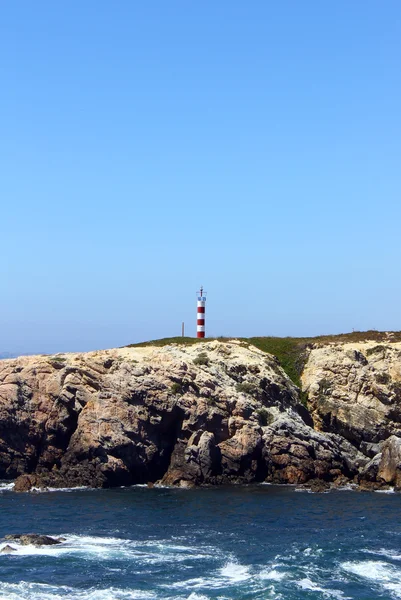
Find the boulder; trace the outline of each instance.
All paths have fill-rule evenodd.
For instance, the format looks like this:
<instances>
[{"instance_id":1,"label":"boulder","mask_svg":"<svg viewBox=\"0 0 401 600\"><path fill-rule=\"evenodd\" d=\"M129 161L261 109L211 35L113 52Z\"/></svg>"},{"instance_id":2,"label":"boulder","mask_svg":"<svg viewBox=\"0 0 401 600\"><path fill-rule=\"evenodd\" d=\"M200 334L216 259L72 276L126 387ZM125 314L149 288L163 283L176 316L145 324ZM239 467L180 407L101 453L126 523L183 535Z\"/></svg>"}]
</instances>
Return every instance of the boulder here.
<instances>
[{"instance_id":1,"label":"boulder","mask_svg":"<svg viewBox=\"0 0 401 600\"><path fill-rule=\"evenodd\" d=\"M380 463L379 461L377 476L388 484L394 485L397 489L401 489L401 438L394 436L390 436L382 445L382 449Z\"/></svg>"},{"instance_id":2,"label":"boulder","mask_svg":"<svg viewBox=\"0 0 401 600\"><path fill-rule=\"evenodd\" d=\"M30 491L34 487L42 487L40 479L37 475L33 474L23 474L16 479L15 484L13 490L16 492L25 492Z\"/></svg>"},{"instance_id":3,"label":"boulder","mask_svg":"<svg viewBox=\"0 0 401 600\"><path fill-rule=\"evenodd\" d=\"M9 534L5 536L6 540L19 542L22 546L29 545L33 545L38 547L43 546L55 545L60 544L66 539L64 538L54 538L50 536L43 535L37 534Z\"/></svg>"},{"instance_id":4,"label":"boulder","mask_svg":"<svg viewBox=\"0 0 401 600\"><path fill-rule=\"evenodd\" d=\"M17 549L7 544L0 550L0 554L9 554L13 553L17 551Z\"/></svg>"}]
</instances>

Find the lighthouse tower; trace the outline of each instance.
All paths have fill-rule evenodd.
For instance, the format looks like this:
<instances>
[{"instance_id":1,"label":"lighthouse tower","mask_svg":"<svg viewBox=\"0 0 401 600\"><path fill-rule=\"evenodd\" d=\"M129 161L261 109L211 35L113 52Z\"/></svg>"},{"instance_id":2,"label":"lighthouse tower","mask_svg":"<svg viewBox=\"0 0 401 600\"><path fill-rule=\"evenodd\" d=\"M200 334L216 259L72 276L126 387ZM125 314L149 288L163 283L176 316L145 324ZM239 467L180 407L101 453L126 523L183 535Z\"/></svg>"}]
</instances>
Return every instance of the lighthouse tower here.
<instances>
[{"instance_id":1,"label":"lighthouse tower","mask_svg":"<svg viewBox=\"0 0 401 600\"><path fill-rule=\"evenodd\" d=\"M203 287L201 285L200 291L196 293L198 294L197 301L197 338L205 338L205 316L206 296L204 296Z\"/></svg>"}]
</instances>

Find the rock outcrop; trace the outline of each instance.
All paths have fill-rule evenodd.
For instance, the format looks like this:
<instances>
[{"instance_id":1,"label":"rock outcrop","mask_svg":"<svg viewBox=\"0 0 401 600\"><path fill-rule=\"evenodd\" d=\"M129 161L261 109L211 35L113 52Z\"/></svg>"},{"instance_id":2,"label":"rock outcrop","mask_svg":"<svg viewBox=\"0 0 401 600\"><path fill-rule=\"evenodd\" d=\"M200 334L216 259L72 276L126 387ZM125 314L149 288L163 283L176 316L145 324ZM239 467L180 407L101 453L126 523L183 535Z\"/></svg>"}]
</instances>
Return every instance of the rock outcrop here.
<instances>
[{"instance_id":1,"label":"rock outcrop","mask_svg":"<svg viewBox=\"0 0 401 600\"><path fill-rule=\"evenodd\" d=\"M303 375L303 386L309 396L309 411L300 401L300 391L283 371L275 357L245 343L233 340L229 342L212 341L189 345L149 346L117 349L80 354L26 357L0 361L0 479L16 479L15 492L34 488L87 486L104 487L142 483L184 486L261 482L307 484L322 490L329 484L341 485L351 480L368 488L383 485L401 486L401 344L334 344L311 347Z\"/></svg>"},{"instance_id":2,"label":"rock outcrop","mask_svg":"<svg viewBox=\"0 0 401 600\"><path fill-rule=\"evenodd\" d=\"M304 390L308 393L310 410L316 429L322 432L334 432L347 440L370 460L360 471L358 480L365 487L377 487L388 484L401 488L401 342L388 343L366 342L362 343L330 344L321 347L316 346L311 349L302 377Z\"/></svg>"},{"instance_id":3,"label":"rock outcrop","mask_svg":"<svg viewBox=\"0 0 401 600\"><path fill-rule=\"evenodd\" d=\"M0 550L0 554L11 554L17 551L17 549L7 544Z\"/></svg>"},{"instance_id":4,"label":"rock outcrop","mask_svg":"<svg viewBox=\"0 0 401 600\"><path fill-rule=\"evenodd\" d=\"M56 538L49 536L45 535L33 534L7 534L4 539L8 541L13 541L18 543L23 546L29 545L33 545L37 547L55 545L60 544L65 541L66 538ZM14 549L10 550L13 551Z\"/></svg>"}]
</instances>

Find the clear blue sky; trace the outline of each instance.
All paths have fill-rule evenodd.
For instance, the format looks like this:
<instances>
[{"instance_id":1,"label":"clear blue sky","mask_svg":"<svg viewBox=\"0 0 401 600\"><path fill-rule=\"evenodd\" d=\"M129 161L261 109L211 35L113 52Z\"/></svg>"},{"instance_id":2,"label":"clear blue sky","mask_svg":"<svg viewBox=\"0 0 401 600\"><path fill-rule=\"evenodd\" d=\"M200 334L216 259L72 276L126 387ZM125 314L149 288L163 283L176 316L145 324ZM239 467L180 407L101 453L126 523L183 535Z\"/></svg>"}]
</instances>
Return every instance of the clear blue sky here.
<instances>
[{"instance_id":1,"label":"clear blue sky","mask_svg":"<svg viewBox=\"0 0 401 600\"><path fill-rule=\"evenodd\" d=\"M196 292L202 283L208 292L207 335L310 335L368 329L401 329L400 236L401 194L401 3L397 0L244 2L235 1L59 1L2 2L0 24L0 241L0 350L17 352L85 350L180 334L182 320L188 335L195 335Z\"/></svg>"}]
</instances>

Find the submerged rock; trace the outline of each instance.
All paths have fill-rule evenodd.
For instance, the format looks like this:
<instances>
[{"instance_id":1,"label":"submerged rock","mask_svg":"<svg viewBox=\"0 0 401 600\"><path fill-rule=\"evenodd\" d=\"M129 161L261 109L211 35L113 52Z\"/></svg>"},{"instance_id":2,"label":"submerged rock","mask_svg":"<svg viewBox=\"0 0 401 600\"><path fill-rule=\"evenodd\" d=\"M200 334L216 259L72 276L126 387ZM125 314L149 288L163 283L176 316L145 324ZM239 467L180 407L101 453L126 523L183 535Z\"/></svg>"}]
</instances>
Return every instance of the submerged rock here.
<instances>
[{"instance_id":1,"label":"submerged rock","mask_svg":"<svg viewBox=\"0 0 401 600\"><path fill-rule=\"evenodd\" d=\"M10 534L6 535L4 539L12 541L18 541L21 545L26 546L24 545L44 546L60 544L66 539L64 538L54 538L49 536L36 534Z\"/></svg>"},{"instance_id":2,"label":"submerged rock","mask_svg":"<svg viewBox=\"0 0 401 600\"><path fill-rule=\"evenodd\" d=\"M7 544L7 545L3 547L0 551L1 554L9 554L13 553L17 551L17 549Z\"/></svg>"}]
</instances>

